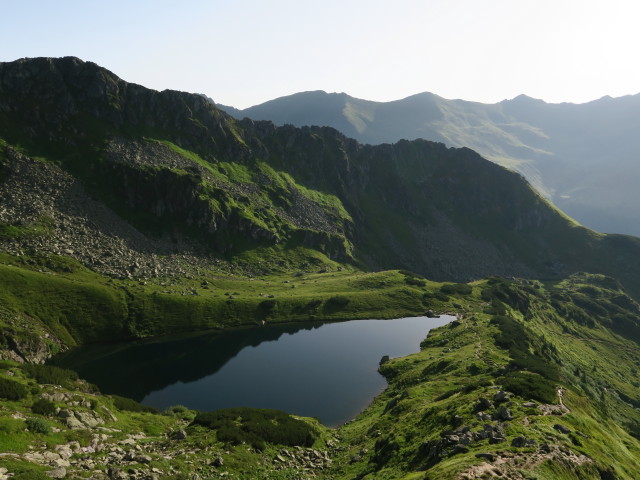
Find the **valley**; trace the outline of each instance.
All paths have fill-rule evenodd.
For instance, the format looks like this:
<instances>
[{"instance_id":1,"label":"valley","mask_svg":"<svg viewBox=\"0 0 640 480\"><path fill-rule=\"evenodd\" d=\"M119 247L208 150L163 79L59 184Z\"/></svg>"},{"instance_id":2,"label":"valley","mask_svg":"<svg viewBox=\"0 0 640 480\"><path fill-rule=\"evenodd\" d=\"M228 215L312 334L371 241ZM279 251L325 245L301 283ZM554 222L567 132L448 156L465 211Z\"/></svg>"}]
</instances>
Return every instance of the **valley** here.
<instances>
[{"instance_id":1,"label":"valley","mask_svg":"<svg viewBox=\"0 0 640 480\"><path fill-rule=\"evenodd\" d=\"M521 176L482 158L474 151L419 139L374 146L361 144L328 127L279 127L268 121L236 120L199 95L167 90L160 92L127 82L95 64L67 57L26 59L0 65L0 479L94 478L107 479L397 479L634 480L640 470L640 276L640 239L629 235L598 233L576 223L542 197ZM114 345L151 344L159 338L216 338L207 335L274 328L286 333L326 322L446 315L456 319L415 338L421 350L378 365L388 385L356 418L332 429L313 418L241 405L209 413L174 404L161 411L125 397L106 393L71 371L46 363L57 355L85 345L97 356ZM176 369L173 380L197 377L206 348L240 350L241 343L209 344L189 364L167 353L160 370Z\"/></svg>"}]
</instances>

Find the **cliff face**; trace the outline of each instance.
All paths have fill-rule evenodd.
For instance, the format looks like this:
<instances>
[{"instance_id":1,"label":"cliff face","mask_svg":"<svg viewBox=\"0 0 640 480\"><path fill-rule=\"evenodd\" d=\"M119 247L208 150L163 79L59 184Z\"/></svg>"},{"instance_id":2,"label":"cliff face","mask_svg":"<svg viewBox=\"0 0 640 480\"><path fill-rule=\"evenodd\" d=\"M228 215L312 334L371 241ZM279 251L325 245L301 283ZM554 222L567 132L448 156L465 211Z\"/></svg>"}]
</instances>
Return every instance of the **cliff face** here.
<instances>
[{"instance_id":1,"label":"cliff face","mask_svg":"<svg viewBox=\"0 0 640 480\"><path fill-rule=\"evenodd\" d=\"M310 249L339 262L354 262L369 268L407 268L440 280L468 280L494 274L550 277L587 269L620 277L631 289L638 286L631 267L638 262L639 243L631 237L616 241L575 225L535 193L522 177L486 161L469 149L455 149L424 140L402 141L392 145L364 146L330 128L275 126L268 122L236 121L199 95L172 91L156 92L124 81L99 66L73 58L51 59L43 58L0 64L0 117L3 208L0 219L6 227L33 226L43 219L23 213L37 210L37 203L48 202L48 228L54 237L64 231L67 238L109 238L112 246L105 255L91 255L91 242L67 241L77 246L63 249L90 266L114 274L153 274L171 269L171 263L161 266L169 255L189 254L190 263L234 261L258 250L268 266L271 253ZM8 249L31 248L55 251L51 236L5 235L2 242ZM56 189L58 197L52 196L46 179L63 178L73 189ZM13 192L41 191L35 198ZM26 166L39 177L19 174ZM126 246L117 251L114 241Z\"/></svg>"}]
</instances>

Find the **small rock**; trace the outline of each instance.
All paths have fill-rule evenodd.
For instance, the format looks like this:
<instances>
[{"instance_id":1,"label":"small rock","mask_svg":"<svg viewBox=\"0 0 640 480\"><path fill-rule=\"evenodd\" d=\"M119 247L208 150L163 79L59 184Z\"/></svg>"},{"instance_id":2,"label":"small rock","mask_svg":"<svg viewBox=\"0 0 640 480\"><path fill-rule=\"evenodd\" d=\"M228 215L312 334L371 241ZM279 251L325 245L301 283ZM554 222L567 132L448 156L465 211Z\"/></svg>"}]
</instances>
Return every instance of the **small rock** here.
<instances>
[{"instance_id":1,"label":"small rock","mask_svg":"<svg viewBox=\"0 0 640 480\"><path fill-rule=\"evenodd\" d=\"M482 452L480 453L478 453L475 455L478 459L479 458L492 462L496 459L495 458L494 454L490 453Z\"/></svg>"},{"instance_id":2,"label":"small rock","mask_svg":"<svg viewBox=\"0 0 640 480\"><path fill-rule=\"evenodd\" d=\"M453 445L458 443L460 439L460 437L456 435L449 435L445 437L445 439L449 445Z\"/></svg>"},{"instance_id":3,"label":"small rock","mask_svg":"<svg viewBox=\"0 0 640 480\"><path fill-rule=\"evenodd\" d=\"M474 411L478 412L486 410L493 407L493 404L487 398L481 397L479 397L474 407Z\"/></svg>"},{"instance_id":4,"label":"small rock","mask_svg":"<svg viewBox=\"0 0 640 480\"><path fill-rule=\"evenodd\" d=\"M571 433L571 429L563 425L559 424L556 424L552 427L556 430L562 433L566 434Z\"/></svg>"},{"instance_id":5,"label":"small rock","mask_svg":"<svg viewBox=\"0 0 640 480\"><path fill-rule=\"evenodd\" d=\"M116 467L112 467L108 469L107 474L110 480L125 480L129 478L128 474L120 469Z\"/></svg>"},{"instance_id":6,"label":"small rock","mask_svg":"<svg viewBox=\"0 0 640 480\"><path fill-rule=\"evenodd\" d=\"M187 432L184 430L180 430L176 432L175 432L172 438L175 440L183 440L187 438Z\"/></svg>"},{"instance_id":7,"label":"small rock","mask_svg":"<svg viewBox=\"0 0 640 480\"><path fill-rule=\"evenodd\" d=\"M500 390L494 394L493 400L497 403L506 402L510 400L510 394L504 390Z\"/></svg>"},{"instance_id":8,"label":"small rock","mask_svg":"<svg viewBox=\"0 0 640 480\"><path fill-rule=\"evenodd\" d=\"M479 421L484 422L489 421L491 420L491 416L488 414L484 412L480 412L476 414L476 417Z\"/></svg>"},{"instance_id":9,"label":"small rock","mask_svg":"<svg viewBox=\"0 0 640 480\"><path fill-rule=\"evenodd\" d=\"M512 420L513 416L511 412L507 407L503 406L497 410L493 413L492 418L494 420L501 420L505 421Z\"/></svg>"},{"instance_id":10,"label":"small rock","mask_svg":"<svg viewBox=\"0 0 640 480\"><path fill-rule=\"evenodd\" d=\"M132 460L138 463L147 464L151 462L152 461L152 457L151 456L142 454L143 455L135 455Z\"/></svg>"},{"instance_id":11,"label":"small rock","mask_svg":"<svg viewBox=\"0 0 640 480\"><path fill-rule=\"evenodd\" d=\"M59 479L65 478L67 473L66 468L62 467L58 467L54 469L47 472L46 471L46 475L52 478Z\"/></svg>"}]
</instances>

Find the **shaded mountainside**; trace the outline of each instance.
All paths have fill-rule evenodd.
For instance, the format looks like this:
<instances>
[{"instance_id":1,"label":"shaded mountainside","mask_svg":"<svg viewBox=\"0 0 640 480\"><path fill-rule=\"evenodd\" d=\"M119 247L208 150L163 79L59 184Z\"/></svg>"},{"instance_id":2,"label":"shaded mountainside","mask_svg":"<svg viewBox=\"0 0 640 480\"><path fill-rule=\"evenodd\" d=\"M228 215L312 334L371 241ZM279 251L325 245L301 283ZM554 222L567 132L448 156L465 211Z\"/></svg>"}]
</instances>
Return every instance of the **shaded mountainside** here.
<instances>
[{"instance_id":1,"label":"shaded mountainside","mask_svg":"<svg viewBox=\"0 0 640 480\"><path fill-rule=\"evenodd\" d=\"M636 133L639 128L640 95L613 98L607 97L584 104L550 104L523 95L495 104L485 104L460 100L448 100L431 93L422 93L392 102L376 102L354 98L345 94L314 91L293 94L242 110L219 106L237 118L247 117L258 120L270 120L278 125L291 124L296 126L315 125L330 126L363 143L376 144L423 138L456 147L468 147L478 152L485 158L522 173L533 185L556 205L580 222L599 231L640 235L640 228L636 208L640 200L636 186L640 173L637 160L640 153L640 141Z\"/></svg>"},{"instance_id":2,"label":"shaded mountainside","mask_svg":"<svg viewBox=\"0 0 640 480\"><path fill-rule=\"evenodd\" d=\"M170 268L161 264L173 255L188 254L190 261L203 257L245 263L257 269L324 261L310 250L332 259L376 269L409 268L435 279L465 281L493 274L544 277L565 275L577 270L601 272L620 278L631 291L637 291L638 240L630 237L600 235L575 225L537 195L521 177L482 159L472 151L421 140L366 147L329 128L276 127L268 122L236 121L199 95L171 91L157 92L126 82L96 65L73 58L22 60L0 65L0 129L2 133L3 243L11 253L34 248L70 254L92 268L109 273L152 275ZM48 238L61 236L70 247L54 249ZM45 223L49 237L32 233ZM86 238L107 238L103 243L87 244ZM130 252L124 265L118 251ZM47 184L48 177L60 180Z\"/></svg>"}]
</instances>

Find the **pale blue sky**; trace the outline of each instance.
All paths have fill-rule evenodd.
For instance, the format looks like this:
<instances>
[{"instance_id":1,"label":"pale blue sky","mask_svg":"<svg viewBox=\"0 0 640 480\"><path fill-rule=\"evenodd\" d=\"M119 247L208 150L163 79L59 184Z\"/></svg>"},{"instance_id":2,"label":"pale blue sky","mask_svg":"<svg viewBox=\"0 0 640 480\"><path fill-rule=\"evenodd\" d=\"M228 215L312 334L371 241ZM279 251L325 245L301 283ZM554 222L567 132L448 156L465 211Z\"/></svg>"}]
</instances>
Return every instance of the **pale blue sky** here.
<instances>
[{"instance_id":1,"label":"pale blue sky","mask_svg":"<svg viewBox=\"0 0 640 480\"><path fill-rule=\"evenodd\" d=\"M261 0L110 0L0 0L3 16L0 31L0 62L24 57L72 55L98 63L128 81L161 90L167 88L207 94L217 102L242 108L299 91L318 90L345 92L355 97L384 101L398 99L427 90L447 98L494 102L523 93L550 102L585 102L605 95L618 96L640 92L640 64L637 60L637 48L640 43L640 3L633 0L365 0Z\"/></svg>"}]
</instances>

